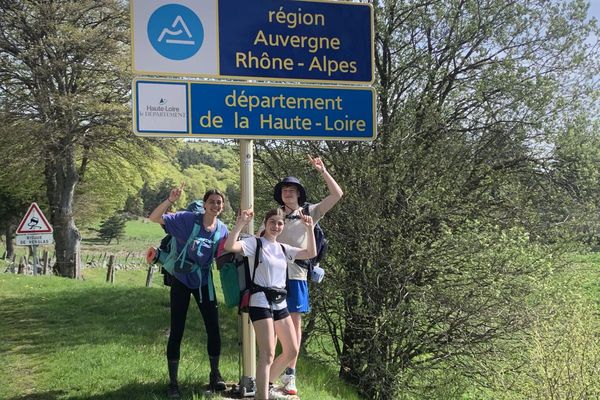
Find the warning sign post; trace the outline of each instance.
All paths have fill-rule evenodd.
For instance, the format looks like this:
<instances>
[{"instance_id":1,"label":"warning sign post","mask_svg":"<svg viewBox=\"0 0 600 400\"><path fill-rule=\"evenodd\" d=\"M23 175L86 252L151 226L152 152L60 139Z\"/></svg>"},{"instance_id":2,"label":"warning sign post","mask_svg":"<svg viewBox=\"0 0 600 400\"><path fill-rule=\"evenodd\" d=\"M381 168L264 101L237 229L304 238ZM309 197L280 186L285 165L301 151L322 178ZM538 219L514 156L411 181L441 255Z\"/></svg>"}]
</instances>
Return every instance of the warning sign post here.
<instances>
[{"instance_id":1,"label":"warning sign post","mask_svg":"<svg viewBox=\"0 0 600 400\"><path fill-rule=\"evenodd\" d=\"M24 217L21 221L16 232L16 245L31 246L31 250L34 260L33 274L37 276L37 271L40 266L37 254L37 245L48 245L53 243L53 229L42 212L38 205L34 202L30 206Z\"/></svg>"},{"instance_id":2,"label":"warning sign post","mask_svg":"<svg viewBox=\"0 0 600 400\"><path fill-rule=\"evenodd\" d=\"M35 246L40 245L49 245L53 243L53 234L22 234L16 236L16 245L33 245Z\"/></svg>"}]
</instances>

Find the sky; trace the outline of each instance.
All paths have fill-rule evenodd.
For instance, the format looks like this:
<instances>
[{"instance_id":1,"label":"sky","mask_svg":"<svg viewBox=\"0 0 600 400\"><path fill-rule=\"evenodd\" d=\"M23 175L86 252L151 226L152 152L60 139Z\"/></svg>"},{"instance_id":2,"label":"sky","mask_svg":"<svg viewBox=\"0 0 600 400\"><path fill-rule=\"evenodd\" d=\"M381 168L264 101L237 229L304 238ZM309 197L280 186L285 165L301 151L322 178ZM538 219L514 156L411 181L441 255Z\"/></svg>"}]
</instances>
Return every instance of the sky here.
<instances>
[{"instance_id":1,"label":"sky","mask_svg":"<svg viewBox=\"0 0 600 400\"><path fill-rule=\"evenodd\" d=\"M589 6L588 12L588 16L593 17L597 20L597 25L600 26L600 0L589 0L590 8ZM590 38L588 38L587 42L591 44L595 41L594 39Z\"/></svg>"},{"instance_id":2,"label":"sky","mask_svg":"<svg viewBox=\"0 0 600 400\"><path fill-rule=\"evenodd\" d=\"M590 1L589 15L595 17L599 22L600 24L600 0L590 0L589 3Z\"/></svg>"}]
</instances>

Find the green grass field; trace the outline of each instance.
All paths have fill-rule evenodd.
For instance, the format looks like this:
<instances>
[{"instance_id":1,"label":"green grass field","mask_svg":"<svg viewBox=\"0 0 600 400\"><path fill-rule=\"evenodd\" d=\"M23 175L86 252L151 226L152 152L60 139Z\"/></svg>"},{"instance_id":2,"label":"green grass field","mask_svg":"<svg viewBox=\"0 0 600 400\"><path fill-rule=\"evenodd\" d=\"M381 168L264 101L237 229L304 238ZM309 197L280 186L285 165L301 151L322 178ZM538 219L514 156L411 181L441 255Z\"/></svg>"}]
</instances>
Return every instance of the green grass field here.
<instances>
[{"instance_id":1,"label":"green grass field","mask_svg":"<svg viewBox=\"0 0 600 400\"><path fill-rule=\"evenodd\" d=\"M106 267L83 269L83 280L74 280L50 276L0 274L0 377L0 399L10 400L107 399L164 399L167 380L165 353L169 324L168 289L162 285L162 275L155 274L153 287L145 288L146 268L135 268L117 271L114 284L105 283ZM209 397L204 393L209 371L204 330L199 312L191 304L181 352L180 377L184 399L200 399ZM298 367L298 385L302 399L359 399L354 391L339 380L334 369L302 357ZM236 310L220 306L222 340L222 354L221 371L228 382L237 383L239 379L238 350L238 319ZM94 252L144 251L149 244L156 245L163 234L158 225L133 221L128 224L127 236L117 247L84 241L83 251ZM218 292L221 286L215 273ZM6 263L0 262L3 271Z\"/></svg>"},{"instance_id":2,"label":"green grass field","mask_svg":"<svg viewBox=\"0 0 600 400\"><path fill-rule=\"evenodd\" d=\"M162 275L155 273L152 287L145 288L147 265L141 260L148 246L157 245L164 234L160 226L139 220L128 222L126 236L119 242L108 245L97 240L93 231L84 232L81 257L89 262L82 272L83 280L74 280L50 276L36 276L1 273L8 262L0 261L0 400L122 399L164 399L167 380L165 353L169 324L168 289L162 285ZM571 312L573 301L553 302L554 306L562 307L554 324L541 326L536 331L545 341L526 344L520 348L532 353L528 358L539 368L530 370L534 375L520 378L520 384L542 390L546 389L539 377L539 370L547 371L558 370L553 376L576 389L582 386L558 373L571 363L573 354L600 361L597 342L590 342L598 328L600 309L600 253L570 255L570 267L554 275L552 280L557 294L565 293L565 299L581 297L582 315ZM180 370L181 386L185 399L203 399L209 371L204 330L199 311L191 305L183 343ZM303 400L360 399L355 391L338 379L336 366L321 363L303 354L298 363L298 386ZM239 379L238 317L235 310L221 306L222 355L221 370L227 382L237 383ZM514 399L503 393L477 387L476 383L447 372L429 383L437 385L433 399ZM122 268L117 270L114 284L105 283L106 269L101 256L114 254ZM553 354L556 343L570 345L568 354ZM310 352L315 356L319 350L316 341L311 341ZM218 299L222 299L218 277L215 272ZM549 355L548 362L538 361L539 355ZM26 247L18 247L18 255L26 254ZM505 360L498 367L511 369ZM587 325L579 327L576 321L585 321Z\"/></svg>"}]
</instances>

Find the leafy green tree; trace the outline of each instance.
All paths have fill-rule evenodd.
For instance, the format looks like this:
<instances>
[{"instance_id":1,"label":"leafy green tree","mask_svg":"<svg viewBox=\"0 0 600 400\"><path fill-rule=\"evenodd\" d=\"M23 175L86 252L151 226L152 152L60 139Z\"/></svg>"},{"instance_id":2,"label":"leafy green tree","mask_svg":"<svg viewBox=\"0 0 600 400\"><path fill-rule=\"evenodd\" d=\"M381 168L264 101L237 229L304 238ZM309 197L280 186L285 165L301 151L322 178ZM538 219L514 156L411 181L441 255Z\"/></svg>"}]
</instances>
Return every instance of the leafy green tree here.
<instances>
[{"instance_id":1,"label":"leafy green tree","mask_svg":"<svg viewBox=\"0 0 600 400\"><path fill-rule=\"evenodd\" d=\"M554 161L549 165L548 172L560 190L552 192L553 202L539 205L544 223L549 226L553 221L560 229L561 234L596 251L600 246L600 221L596 217L600 210L600 171L597 166L600 165L600 120L591 118L581 113L572 113L565 121L565 128L556 134L555 144ZM581 110L587 110L588 104L581 104ZM550 233L556 235L556 229L549 229Z\"/></svg>"},{"instance_id":2,"label":"leafy green tree","mask_svg":"<svg viewBox=\"0 0 600 400\"><path fill-rule=\"evenodd\" d=\"M126 212L136 216L143 216L143 201L140 196L136 195L130 195L127 199L125 203L124 210Z\"/></svg>"},{"instance_id":3,"label":"leafy green tree","mask_svg":"<svg viewBox=\"0 0 600 400\"><path fill-rule=\"evenodd\" d=\"M21 219L24 214L27 206L24 200L14 198L11 194L0 191L0 232L5 238L6 257L11 258L15 254L13 241L16 229L19 222L19 214L22 214Z\"/></svg>"},{"instance_id":4,"label":"leafy green tree","mask_svg":"<svg viewBox=\"0 0 600 400\"><path fill-rule=\"evenodd\" d=\"M26 154L32 149L25 143L21 142L21 138L32 126L21 121L15 121L5 114L0 113L0 148L13 150L0 152L0 163L5 167L0 169L0 232L4 235L7 257L11 258L14 254L14 245L13 241L17 227L32 202L37 202L43 209L47 210L44 199L43 171L38 163L32 166L27 158L13 156L17 154Z\"/></svg>"},{"instance_id":5,"label":"leafy green tree","mask_svg":"<svg viewBox=\"0 0 600 400\"><path fill-rule=\"evenodd\" d=\"M224 170L230 168L237 163L237 156L232 147L226 144L218 143L187 141L180 146L177 152L177 160L182 170L184 170L191 166L197 166L202 164L210 166L218 170Z\"/></svg>"},{"instance_id":6,"label":"leafy green tree","mask_svg":"<svg viewBox=\"0 0 600 400\"><path fill-rule=\"evenodd\" d=\"M120 157L116 157L98 152L97 158L88 167L84 178L80 180L75 193L74 201L75 217L78 223L89 226L123 210L128 198L136 195L143 184L142 168L147 161L140 157L136 160L127 160ZM131 158L136 157L135 153L139 151L138 149L130 149Z\"/></svg>"},{"instance_id":7,"label":"leafy green tree","mask_svg":"<svg viewBox=\"0 0 600 400\"><path fill-rule=\"evenodd\" d=\"M123 236L125 232L125 226L128 219L122 215L113 215L102 223L99 228L98 233L99 238L105 240L107 244L110 244L113 239L117 239L117 244Z\"/></svg>"},{"instance_id":8,"label":"leafy green tree","mask_svg":"<svg viewBox=\"0 0 600 400\"><path fill-rule=\"evenodd\" d=\"M90 164L101 150L114 149L114 156L129 158L128 143L137 141L129 132L129 79L126 73L129 33L127 4L117 0L43 1L0 1L0 99L6 112L13 117L32 122L32 128L20 141L30 146L30 153L23 154L34 166L42 163L51 222L54 228L57 260L55 268L62 276L78 277L80 236L74 221L74 196L77 184L83 180Z\"/></svg>"},{"instance_id":9,"label":"leafy green tree","mask_svg":"<svg viewBox=\"0 0 600 400\"><path fill-rule=\"evenodd\" d=\"M144 213L148 215L161 203L169 196L171 189L180 186L173 179L168 178L161 182L154 188L147 183L141 188L140 193L140 197L142 198L144 206ZM183 203L181 198L179 204Z\"/></svg>"},{"instance_id":10,"label":"leafy green tree","mask_svg":"<svg viewBox=\"0 0 600 400\"><path fill-rule=\"evenodd\" d=\"M532 295L550 272L550 259L568 228L560 223L557 212L551 220L544 218L544 204L552 203L552 212L560 211L560 201L573 196L557 179L555 140L583 101L594 111L590 74L598 73L598 48L586 44L586 38L595 25L586 20L586 3L581 1L557 3L549 1L452 0L448 1L375 1L377 55L376 59L379 118L377 139L370 143L317 142L303 143L259 142L256 159L263 164L257 173L259 207L272 203L272 185L284 175L297 175L305 184L313 201L322 197L324 185L303 161L306 153L320 155L345 192L344 198L322 222L330 240L326 280L315 293L316 328L330 334L334 350L331 356L339 362L341 376L358 387L370 399L394 399L401 393L432 399L432 382L423 378L426 372L452 365L454 374L468 376L479 372L465 360L489 356L493 341L509 340L532 323L528 308L536 305ZM591 162L582 184L590 185L599 167ZM563 172L575 172L573 164Z\"/></svg>"},{"instance_id":11,"label":"leafy green tree","mask_svg":"<svg viewBox=\"0 0 600 400\"><path fill-rule=\"evenodd\" d=\"M217 169L221 169L226 167L222 160L216 159L213 153L204 151L202 149L187 143L182 147L180 148L177 154L177 160L182 170L184 170L192 166L204 164L211 166Z\"/></svg>"}]
</instances>

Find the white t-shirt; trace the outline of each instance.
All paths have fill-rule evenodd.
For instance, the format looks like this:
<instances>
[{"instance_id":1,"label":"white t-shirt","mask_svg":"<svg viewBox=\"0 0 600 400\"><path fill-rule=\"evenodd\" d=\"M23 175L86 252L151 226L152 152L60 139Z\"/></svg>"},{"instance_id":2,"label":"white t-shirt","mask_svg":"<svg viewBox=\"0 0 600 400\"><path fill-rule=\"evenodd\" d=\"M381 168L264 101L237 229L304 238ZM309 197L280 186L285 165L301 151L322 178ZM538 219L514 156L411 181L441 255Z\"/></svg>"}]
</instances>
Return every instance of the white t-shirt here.
<instances>
[{"instance_id":1,"label":"white t-shirt","mask_svg":"<svg viewBox=\"0 0 600 400\"><path fill-rule=\"evenodd\" d=\"M303 249L283 244L287 253L284 253L280 243L276 242L271 242L263 238L259 238L262 242L262 249L259 256L259 262L255 272L254 283L262 287L285 288L287 276L287 267L288 263L293 263L297 253ZM250 270L250 277L253 278L254 268L254 261L256 250L256 237L250 237L242 240L242 252L248 259ZM250 301L250 306L254 307L271 308L263 292L259 292L252 295ZM273 304L273 310L279 310L287 307L287 300L277 304Z\"/></svg>"}]
</instances>

